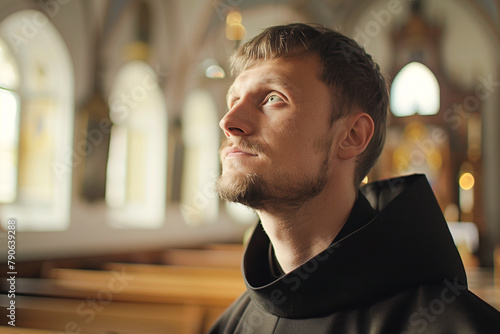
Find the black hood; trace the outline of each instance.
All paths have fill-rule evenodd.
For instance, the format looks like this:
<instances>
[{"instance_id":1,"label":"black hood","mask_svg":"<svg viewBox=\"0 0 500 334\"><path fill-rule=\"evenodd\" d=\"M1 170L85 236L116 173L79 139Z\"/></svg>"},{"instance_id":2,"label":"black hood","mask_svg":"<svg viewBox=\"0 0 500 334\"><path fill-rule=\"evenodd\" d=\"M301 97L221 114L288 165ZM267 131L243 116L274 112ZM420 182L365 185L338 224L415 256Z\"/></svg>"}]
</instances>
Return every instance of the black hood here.
<instances>
[{"instance_id":1,"label":"black hood","mask_svg":"<svg viewBox=\"0 0 500 334\"><path fill-rule=\"evenodd\" d=\"M243 261L243 272L249 295L261 308L276 316L291 318L303 318L327 314L380 299L423 284L441 282L447 279L462 284L467 284L463 265L437 201L424 174L403 177L371 183L361 188L354 210L346 224L357 214L356 221L360 218L355 208L369 202L372 213L365 224L350 233L339 234L330 247L300 267L280 278L273 281L266 280L262 274L269 266L269 239L259 224L255 230L248 244ZM325 300L324 295L332 297Z\"/></svg>"}]
</instances>

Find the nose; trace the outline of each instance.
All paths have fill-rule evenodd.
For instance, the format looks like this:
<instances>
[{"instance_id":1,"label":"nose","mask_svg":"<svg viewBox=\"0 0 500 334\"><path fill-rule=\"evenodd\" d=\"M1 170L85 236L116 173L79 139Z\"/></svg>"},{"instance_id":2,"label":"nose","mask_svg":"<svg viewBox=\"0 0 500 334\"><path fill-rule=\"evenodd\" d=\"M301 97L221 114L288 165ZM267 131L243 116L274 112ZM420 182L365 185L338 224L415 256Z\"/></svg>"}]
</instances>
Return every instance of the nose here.
<instances>
[{"instance_id":1,"label":"nose","mask_svg":"<svg viewBox=\"0 0 500 334\"><path fill-rule=\"evenodd\" d=\"M231 108L220 121L219 124L220 128L224 131L225 136L228 138L232 136L247 136L252 134L254 125L251 117L251 113L248 105L241 101Z\"/></svg>"}]
</instances>

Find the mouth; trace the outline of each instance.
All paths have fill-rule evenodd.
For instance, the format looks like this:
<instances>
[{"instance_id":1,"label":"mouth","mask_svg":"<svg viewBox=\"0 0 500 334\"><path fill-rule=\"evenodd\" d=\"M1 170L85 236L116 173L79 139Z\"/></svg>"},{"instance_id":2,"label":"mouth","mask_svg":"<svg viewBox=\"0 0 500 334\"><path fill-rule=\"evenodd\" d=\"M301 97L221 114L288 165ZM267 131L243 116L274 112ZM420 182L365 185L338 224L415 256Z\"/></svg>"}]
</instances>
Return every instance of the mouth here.
<instances>
[{"instance_id":1,"label":"mouth","mask_svg":"<svg viewBox=\"0 0 500 334\"><path fill-rule=\"evenodd\" d=\"M255 154L247 150L241 148L235 147L230 147L224 150L224 158L239 157L248 157L257 156L257 154Z\"/></svg>"}]
</instances>

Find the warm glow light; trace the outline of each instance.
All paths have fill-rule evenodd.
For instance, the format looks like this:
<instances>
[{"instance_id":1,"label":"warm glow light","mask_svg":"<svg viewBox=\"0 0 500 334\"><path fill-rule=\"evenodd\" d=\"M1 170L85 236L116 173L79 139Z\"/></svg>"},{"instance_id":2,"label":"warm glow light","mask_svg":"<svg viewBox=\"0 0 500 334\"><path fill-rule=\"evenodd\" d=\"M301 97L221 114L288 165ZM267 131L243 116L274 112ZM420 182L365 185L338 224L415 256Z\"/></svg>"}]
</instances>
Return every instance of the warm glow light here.
<instances>
[{"instance_id":1,"label":"warm glow light","mask_svg":"<svg viewBox=\"0 0 500 334\"><path fill-rule=\"evenodd\" d=\"M229 24L237 24L241 23L242 19L242 16L240 12L236 11L229 12L226 18L226 23Z\"/></svg>"},{"instance_id":2,"label":"warm glow light","mask_svg":"<svg viewBox=\"0 0 500 334\"><path fill-rule=\"evenodd\" d=\"M474 177L471 173L467 172L466 172L462 174L459 179L459 184L462 189L466 190L470 190L474 185L475 181Z\"/></svg>"},{"instance_id":3,"label":"warm glow light","mask_svg":"<svg viewBox=\"0 0 500 334\"><path fill-rule=\"evenodd\" d=\"M362 184L367 184L368 182L368 176L365 176L363 180L362 179Z\"/></svg>"},{"instance_id":4,"label":"warm glow light","mask_svg":"<svg viewBox=\"0 0 500 334\"><path fill-rule=\"evenodd\" d=\"M205 69L205 75L207 78L214 79L222 79L225 77L225 73L223 69L218 65L211 65Z\"/></svg>"},{"instance_id":5,"label":"warm glow light","mask_svg":"<svg viewBox=\"0 0 500 334\"><path fill-rule=\"evenodd\" d=\"M437 171L438 170L442 167L442 163L443 161L441 153L437 150L435 150L428 154L427 159L428 164L430 168Z\"/></svg>"},{"instance_id":6,"label":"warm glow light","mask_svg":"<svg viewBox=\"0 0 500 334\"><path fill-rule=\"evenodd\" d=\"M230 40L240 41L244 39L246 35L246 30L242 23L242 17L240 12L236 11L232 11L227 15L226 20L226 37Z\"/></svg>"},{"instance_id":7,"label":"warm glow light","mask_svg":"<svg viewBox=\"0 0 500 334\"><path fill-rule=\"evenodd\" d=\"M246 35L246 31L245 27L241 24L240 23L237 23L233 24L227 24L226 27L226 37L230 40L242 40L244 39Z\"/></svg>"},{"instance_id":8,"label":"warm glow light","mask_svg":"<svg viewBox=\"0 0 500 334\"><path fill-rule=\"evenodd\" d=\"M440 89L436 78L432 72L423 64L416 62L412 62L403 67L399 73L395 77L391 87L391 109L394 115L401 117L410 116L416 113L423 115L434 115L439 111L440 103Z\"/></svg>"}]
</instances>

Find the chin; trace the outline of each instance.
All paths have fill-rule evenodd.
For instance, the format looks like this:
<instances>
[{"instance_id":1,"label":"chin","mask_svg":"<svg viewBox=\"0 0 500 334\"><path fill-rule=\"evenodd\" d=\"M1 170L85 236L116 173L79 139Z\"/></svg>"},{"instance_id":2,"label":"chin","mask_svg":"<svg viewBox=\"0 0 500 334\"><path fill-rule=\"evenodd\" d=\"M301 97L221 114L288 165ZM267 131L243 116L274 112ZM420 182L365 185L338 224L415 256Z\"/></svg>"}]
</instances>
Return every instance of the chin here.
<instances>
[{"instance_id":1,"label":"chin","mask_svg":"<svg viewBox=\"0 0 500 334\"><path fill-rule=\"evenodd\" d=\"M254 173L234 173L230 171L225 171L218 179L216 183L215 188L221 199L248 205L248 198L255 196L256 189L259 188L260 181L258 176Z\"/></svg>"}]
</instances>

